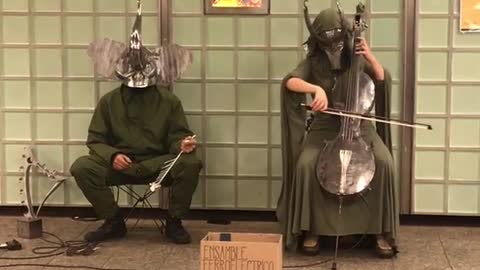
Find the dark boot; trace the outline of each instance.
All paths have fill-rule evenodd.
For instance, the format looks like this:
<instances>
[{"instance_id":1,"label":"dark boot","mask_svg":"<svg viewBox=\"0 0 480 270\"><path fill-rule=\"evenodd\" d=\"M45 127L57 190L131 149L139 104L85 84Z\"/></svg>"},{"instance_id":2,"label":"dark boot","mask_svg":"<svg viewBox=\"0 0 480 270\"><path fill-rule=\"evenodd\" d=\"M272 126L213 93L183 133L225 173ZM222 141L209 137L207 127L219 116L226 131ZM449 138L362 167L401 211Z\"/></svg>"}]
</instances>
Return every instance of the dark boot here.
<instances>
[{"instance_id":1,"label":"dark boot","mask_svg":"<svg viewBox=\"0 0 480 270\"><path fill-rule=\"evenodd\" d=\"M169 214L167 214L166 221L166 236L173 242L177 244L187 244L191 242L191 238L189 234L184 228L182 225L182 221L180 219L173 217Z\"/></svg>"},{"instance_id":2,"label":"dark boot","mask_svg":"<svg viewBox=\"0 0 480 270\"><path fill-rule=\"evenodd\" d=\"M306 255L313 256L318 255L319 251L319 236L306 232L304 236L302 248L302 252Z\"/></svg>"},{"instance_id":3,"label":"dark boot","mask_svg":"<svg viewBox=\"0 0 480 270\"><path fill-rule=\"evenodd\" d=\"M384 235L377 235L376 238L376 247L375 245L376 252L378 257L388 259L386 258L391 258L395 255L395 251L393 247L390 244L383 236Z\"/></svg>"},{"instance_id":4,"label":"dark boot","mask_svg":"<svg viewBox=\"0 0 480 270\"><path fill-rule=\"evenodd\" d=\"M104 224L99 227L96 231L88 232L84 237L85 240L89 242L102 242L109 239L120 238L124 238L127 232L125 223L122 216L118 213L112 218L105 220Z\"/></svg>"}]
</instances>

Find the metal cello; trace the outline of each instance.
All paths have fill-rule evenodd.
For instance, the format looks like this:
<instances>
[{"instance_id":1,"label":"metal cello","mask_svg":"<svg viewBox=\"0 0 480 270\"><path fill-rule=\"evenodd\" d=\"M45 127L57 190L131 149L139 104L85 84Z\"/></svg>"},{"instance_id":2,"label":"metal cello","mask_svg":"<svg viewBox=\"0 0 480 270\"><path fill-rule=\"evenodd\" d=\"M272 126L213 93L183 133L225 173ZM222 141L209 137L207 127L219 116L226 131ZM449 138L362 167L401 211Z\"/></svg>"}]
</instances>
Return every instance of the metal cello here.
<instances>
[{"instance_id":1,"label":"metal cello","mask_svg":"<svg viewBox=\"0 0 480 270\"><path fill-rule=\"evenodd\" d=\"M360 130L361 119L346 117L340 117L341 125L338 135L332 140L327 142L317 165L317 176L322 187L327 191L333 194L341 196L353 195L363 191L369 184L373 178L375 170L375 161L372 149L362 138ZM375 89L372 79L363 71L361 55L357 55L355 52L358 40L365 27L365 22L362 16L364 6L359 4L353 23L351 33L347 35L345 49L349 51L351 61L349 69L342 76L338 78L333 90L333 103L334 109L342 110L362 115L370 113L374 105Z\"/></svg>"}]
</instances>

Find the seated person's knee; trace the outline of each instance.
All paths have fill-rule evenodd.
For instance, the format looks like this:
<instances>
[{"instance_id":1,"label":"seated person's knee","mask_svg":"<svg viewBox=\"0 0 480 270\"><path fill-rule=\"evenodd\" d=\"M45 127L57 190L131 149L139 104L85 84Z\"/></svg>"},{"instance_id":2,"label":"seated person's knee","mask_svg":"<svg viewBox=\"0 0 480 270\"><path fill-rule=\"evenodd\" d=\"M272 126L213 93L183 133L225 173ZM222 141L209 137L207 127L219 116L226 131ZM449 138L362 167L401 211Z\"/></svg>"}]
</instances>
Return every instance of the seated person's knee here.
<instances>
[{"instance_id":1,"label":"seated person's knee","mask_svg":"<svg viewBox=\"0 0 480 270\"><path fill-rule=\"evenodd\" d=\"M393 171L394 167L394 165L392 157L389 155L387 155L383 157L385 158L380 158L376 160L376 164L377 168L381 168L385 170L392 171Z\"/></svg>"},{"instance_id":2,"label":"seated person's knee","mask_svg":"<svg viewBox=\"0 0 480 270\"><path fill-rule=\"evenodd\" d=\"M312 158L312 156L301 154L297 162L297 166L296 164L297 170L305 171L315 169L317 159Z\"/></svg>"},{"instance_id":3,"label":"seated person's knee","mask_svg":"<svg viewBox=\"0 0 480 270\"><path fill-rule=\"evenodd\" d=\"M70 170L71 175L75 177L82 174L88 169L90 165L90 161L88 157L89 156L84 156L80 157L71 165Z\"/></svg>"}]
</instances>

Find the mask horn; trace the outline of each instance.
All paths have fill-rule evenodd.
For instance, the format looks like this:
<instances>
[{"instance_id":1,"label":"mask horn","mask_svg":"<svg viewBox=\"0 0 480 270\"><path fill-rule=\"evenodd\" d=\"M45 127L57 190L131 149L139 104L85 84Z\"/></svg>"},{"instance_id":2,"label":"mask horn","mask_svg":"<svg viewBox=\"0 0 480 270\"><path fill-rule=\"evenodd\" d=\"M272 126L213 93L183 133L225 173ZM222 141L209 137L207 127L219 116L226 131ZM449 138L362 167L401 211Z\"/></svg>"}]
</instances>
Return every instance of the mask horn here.
<instances>
[{"instance_id":1,"label":"mask horn","mask_svg":"<svg viewBox=\"0 0 480 270\"><path fill-rule=\"evenodd\" d=\"M137 14L136 19L133 26L132 32L133 32L137 31L141 36L142 30L142 5L141 0L137 0Z\"/></svg>"},{"instance_id":2,"label":"mask horn","mask_svg":"<svg viewBox=\"0 0 480 270\"><path fill-rule=\"evenodd\" d=\"M336 1L336 5L337 7L338 13L340 17L342 28L345 28L343 29L348 30L349 28L348 22L345 19L344 14L344 10L342 6L339 1Z\"/></svg>"},{"instance_id":3,"label":"mask horn","mask_svg":"<svg viewBox=\"0 0 480 270\"><path fill-rule=\"evenodd\" d=\"M318 41L319 41L320 43L321 39L314 29L311 21L309 17L309 13L307 4L308 0L304 0L304 15L305 23L310 34L313 37Z\"/></svg>"}]
</instances>

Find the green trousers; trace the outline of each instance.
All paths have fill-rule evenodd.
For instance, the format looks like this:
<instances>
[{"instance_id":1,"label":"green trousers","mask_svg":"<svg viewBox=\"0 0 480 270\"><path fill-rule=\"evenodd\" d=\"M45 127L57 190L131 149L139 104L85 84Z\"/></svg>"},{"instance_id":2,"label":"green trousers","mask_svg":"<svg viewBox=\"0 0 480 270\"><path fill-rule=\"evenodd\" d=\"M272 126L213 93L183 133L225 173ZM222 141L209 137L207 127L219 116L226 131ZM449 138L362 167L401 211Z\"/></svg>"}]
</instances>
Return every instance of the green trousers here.
<instances>
[{"instance_id":1,"label":"green trousers","mask_svg":"<svg viewBox=\"0 0 480 270\"><path fill-rule=\"evenodd\" d=\"M70 171L76 182L86 198L92 205L98 217L104 219L112 218L118 210L118 206L110 186L130 184L138 185L147 184L154 181L163 166L164 162L175 157L174 155L165 155L143 160L136 160L129 169L121 171L116 171L103 159L96 155L89 155L78 158L72 165ZM182 218L189 210L193 194L198 184L199 173L202 167L201 161L193 154L183 154L168 174L162 185L171 187L171 194L168 212L175 217Z\"/></svg>"}]
</instances>

